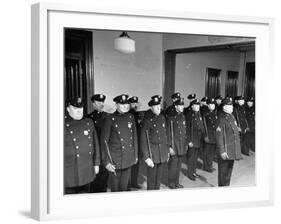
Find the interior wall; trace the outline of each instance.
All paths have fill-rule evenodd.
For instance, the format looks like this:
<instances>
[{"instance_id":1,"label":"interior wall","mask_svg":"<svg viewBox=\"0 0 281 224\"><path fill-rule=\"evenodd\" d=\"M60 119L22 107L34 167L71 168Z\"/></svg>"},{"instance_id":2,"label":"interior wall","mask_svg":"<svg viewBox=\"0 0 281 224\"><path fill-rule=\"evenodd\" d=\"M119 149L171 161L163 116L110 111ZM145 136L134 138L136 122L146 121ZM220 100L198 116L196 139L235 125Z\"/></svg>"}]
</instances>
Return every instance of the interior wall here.
<instances>
[{"instance_id":1,"label":"interior wall","mask_svg":"<svg viewBox=\"0 0 281 224\"><path fill-rule=\"evenodd\" d=\"M205 83L206 71L207 67L221 69L221 95L224 96L225 94L225 83L227 70L238 71L239 73L240 65L240 52L226 51L219 51L217 52L201 52L195 53L177 54L176 59L175 85L175 91L181 92L187 104L186 96L191 93L196 93L197 97L202 98L205 94Z\"/></svg>"},{"instance_id":2,"label":"interior wall","mask_svg":"<svg viewBox=\"0 0 281 224\"><path fill-rule=\"evenodd\" d=\"M129 32L130 37L135 40L136 46L136 52L132 54L123 54L114 50L114 39L119 36L122 32L111 31L93 30L93 44L94 66L94 93L102 93L106 95L105 110L112 113L115 109L115 105L112 99L116 96L122 94L135 95L139 97L140 105L139 110L145 110L148 108L147 104L151 96L153 95L162 93L162 73L163 69L162 50L162 34L157 34L134 32Z\"/></svg>"}]
</instances>

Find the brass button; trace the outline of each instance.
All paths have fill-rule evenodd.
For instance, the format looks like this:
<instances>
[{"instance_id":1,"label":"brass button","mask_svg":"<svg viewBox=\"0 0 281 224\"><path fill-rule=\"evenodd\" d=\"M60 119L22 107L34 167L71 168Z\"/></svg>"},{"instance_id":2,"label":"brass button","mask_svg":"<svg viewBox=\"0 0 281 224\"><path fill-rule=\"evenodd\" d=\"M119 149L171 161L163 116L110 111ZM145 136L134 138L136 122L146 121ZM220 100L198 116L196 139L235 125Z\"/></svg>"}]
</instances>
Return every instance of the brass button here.
<instances>
[{"instance_id":1,"label":"brass button","mask_svg":"<svg viewBox=\"0 0 281 224\"><path fill-rule=\"evenodd\" d=\"M79 146L76 146L76 149L79 149Z\"/></svg>"},{"instance_id":2,"label":"brass button","mask_svg":"<svg viewBox=\"0 0 281 224\"><path fill-rule=\"evenodd\" d=\"M76 156L78 159L79 155L79 154L77 154Z\"/></svg>"},{"instance_id":3,"label":"brass button","mask_svg":"<svg viewBox=\"0 0 281 224\"><path fill-rule=\"evenodd\" d=\"M73 138L73 141L76 141L76 138Z\"/></svg>"}]
</instances>

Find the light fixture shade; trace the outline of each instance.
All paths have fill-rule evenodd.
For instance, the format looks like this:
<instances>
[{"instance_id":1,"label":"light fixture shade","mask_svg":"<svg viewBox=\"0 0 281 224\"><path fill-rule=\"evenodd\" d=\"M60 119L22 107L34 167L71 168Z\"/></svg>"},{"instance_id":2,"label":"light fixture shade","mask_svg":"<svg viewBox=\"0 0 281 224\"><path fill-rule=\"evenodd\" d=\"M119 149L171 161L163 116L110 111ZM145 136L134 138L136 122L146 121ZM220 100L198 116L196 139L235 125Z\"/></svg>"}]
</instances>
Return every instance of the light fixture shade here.
<instances>
[{"instance_id":1,"label":"light fixture shade","mask_svg":"<svg viewBox=\"0 0 281 224\"><path fill-rule=\"evenodd\" d=\"M135 41L130 38L127 34L128 33L124 32L119 37L114 40L114 48L118 51L122 53L129 54L134 53L135 51Z\"/></svg>"}]
</instances>

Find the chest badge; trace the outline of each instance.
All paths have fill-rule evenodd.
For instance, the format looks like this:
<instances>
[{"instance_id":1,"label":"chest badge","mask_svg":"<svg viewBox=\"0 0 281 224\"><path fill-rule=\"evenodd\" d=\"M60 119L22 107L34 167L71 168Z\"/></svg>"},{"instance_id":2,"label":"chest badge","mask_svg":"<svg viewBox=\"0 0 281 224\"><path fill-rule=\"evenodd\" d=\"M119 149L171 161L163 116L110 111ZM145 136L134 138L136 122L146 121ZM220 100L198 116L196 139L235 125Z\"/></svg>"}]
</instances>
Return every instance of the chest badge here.
<instances>
[{"instance_id":1,"label":"chest badge","mask_svg":"<svg viewBox=\"0 0 281 224\"><path fill-rule=\"evenodd\" d=\"M219 127L217 127L216 131L219 132L221 132L221 128Z\"/></svg>"},{"instance_id":2,"label":"chest badge","mask_svg":"<svg viewBox=\"0 0 281 224\"><path fill-rule=\"evenodd\" d=\"M84 130L84 135L87 136L89 135L89 131L88 130Z\"/></svg>"},{"instance_id":3,"label":"chest badge","mask_svg":"<svg viewBox=\"0 0 281 224\"><path fill-rule=\"evenodd\" d=\"M130 122L128 122L128 128L132 128L132 123Z\"/></svg>"}]
</instances>

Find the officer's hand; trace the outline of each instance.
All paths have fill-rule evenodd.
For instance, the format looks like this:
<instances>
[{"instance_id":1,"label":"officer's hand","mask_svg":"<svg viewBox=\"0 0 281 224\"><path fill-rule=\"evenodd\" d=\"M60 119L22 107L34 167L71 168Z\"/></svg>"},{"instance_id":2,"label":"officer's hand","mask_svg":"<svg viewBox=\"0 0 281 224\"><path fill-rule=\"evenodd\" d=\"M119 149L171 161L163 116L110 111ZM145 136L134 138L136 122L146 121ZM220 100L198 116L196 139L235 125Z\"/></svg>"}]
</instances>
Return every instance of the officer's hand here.
<instances>
[{"instance_id":1,"label":"officer's hand","mask_svg":"<svg viewBox=\"0 0 281 224\"><path fill-rule=\"evenodd\" d=\"M110 172L115 172L115 168L116 170L115 166L110 163L109 162L106 166L106 169Z\"/></svg>"},{"instance_id":2,"label":"officer's hand","mask_svg":"<svg viewBox=\"0 0 281 224\"><path fill-rule=\"evenodd\" d=\"M138 161L138 157L137 159L136 157L134 165L135 163L136 165Z\"/></svg>"},{"instance_id":3,"label":"officer's hand","mask_svg":"<svg viewBox=\"0 0 281 224\"><path fill-rule=\"evenodd\" d=\"M171 153L168 153L167 162L169 161L171 155L169 154Z\"/></svg>"},{"instance_id":4,"label":"officer's hand","mask_svg":"<svg viewBox=\"0 0 281 224\"><path fill-rule=\"evenodd\" d=\"M153 168L154 166L154 165L153 161L149 158L145 160L146 164L150 167Z\"/></svg>"},{"instance_id":5,"label":"officer's hand","mask_svg":"<svg viewBox=\"0 0 281 224\"><path fill-rule=\"evenodd\" d=\"M95 174L98 174L99 172L99 166L94 166Z\"/></svg>"},{"instance_id":6,"label":"officer's hand","mask_svg":"<svg viewBox=\"0 0 281 224\"><path fill-rule=\"evenodd\" d=\"M175 150L174 152L173 148L169 147L169 153L171 156L175 155Z\"/></svg>"},{"instance_id":7,"label":"officer's hand","mask_svg":"<svg viewBox=\"0 0 281 224\"><path fill-rule=\"evenodd\" d=\"M224 160L229 159L229 158L226 152L222 153L221 154L221 158Z\"/></svg>"},{"instance_id":8,"label":"officer's hand","mask_svg":"<svg viewBox=\"0 0 281 224\"><path fill-rule=\"evenodd\" d=\"M193 143L191 141L188 145L189 147L193 147Z\"/></svg>"},{"instance_id":9,"label":"officer's hand","mask_svg":"<svg viewBox=\"0 0 281 224\"><path fill-rule=\"evenodd\" d=\"M210 141L208 137L205 137L204 140L206 143L209 143Z\"/></svg>"},{"instance_id":10,"label":"officer's hand","mask_svg":"<svg viewBox=\"0 0 281 224\"><path fill-rule=\"evenodd\" d=\"M240 127L238 127L238 131L241 132L242 131Z\"/></svg>"}]
</instances>

